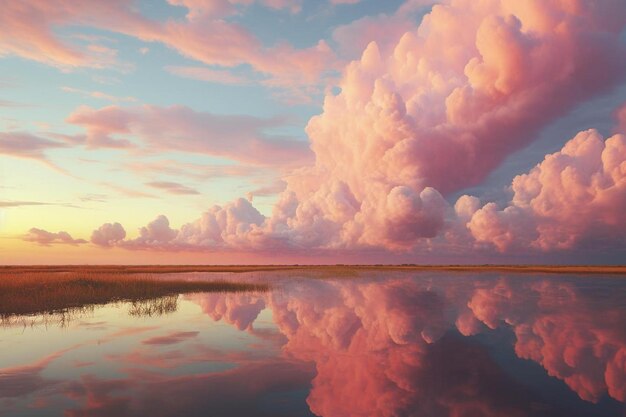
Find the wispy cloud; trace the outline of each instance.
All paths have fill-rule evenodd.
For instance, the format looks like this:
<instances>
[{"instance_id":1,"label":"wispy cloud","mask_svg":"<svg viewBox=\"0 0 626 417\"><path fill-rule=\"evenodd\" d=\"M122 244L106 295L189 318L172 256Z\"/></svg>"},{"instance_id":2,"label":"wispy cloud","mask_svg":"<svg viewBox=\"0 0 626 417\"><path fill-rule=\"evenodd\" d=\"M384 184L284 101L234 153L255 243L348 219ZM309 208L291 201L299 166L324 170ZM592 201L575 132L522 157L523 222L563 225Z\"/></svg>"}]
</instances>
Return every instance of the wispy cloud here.
<instances>
[{"instance_id":1,"label":"wispy cloud","mask_svg":"<svg viewBox=\"0 0 626 417\"><path fill-rule=\"evenodd\" d=\"M160 151L177 151L223 157L242 162L261 165L282 166L298 166L312 162L312 155L307 142L289 137L270 134L266 131L288 125L289 120L284 117L265 118L243 115L222 115L206 112L198 112L186 106L176 106L164 107L144 105L130 108L115 106L110 106L98 109L84 106L79 108L67 118L68 123L82 126L86 131L86 144L91 147L131 148L131 138L137 138L153 152Z\"/></svg>"},{"instance_id":2,"label":"wispy cloud","mask_svg":"<svg viewBox=\"0 0 626 417\"><path fill-rule=\"evenodd\" d=\"M147 186L157 189L162 190L168 193L178 195L198 195L200 194L197 190L175 182L161 181L154 181L146 183Z\"/></svg>"},{"instance_id":3,"label":"wispy cloud","mask_svg":"<svg viewBox=\"0 0 626 417\"><path fill-rule=\"evenodd\" d=\"M33 159L43 163L53 169L64 174L69 175L66 170L53 163L47 158L46 151L51 149L68 148L67 144L50 140L42 137L23 132L0 132L0 155L5 155L13 157L22 158Z\"/></svg>"},{"instance_id":4,"label":"wispy cloud","mask_svg":"<svg viewBox=\"0 0 626 417\"><path fill-rule=\"evenodd\" d=\"M309 47L296 48L285 40L269 47L243 26L229 19L247 7L237 2L221 1L219 5L212 2L178 1L174 3L187 9L185 19L168 19L163 22L149 19L131 6L123 2L105 2L90 0L76 3L65 0L51 0L43 3L27 0L18 5L13 3L6 4L0 17L0 53L13 54L60 68L64 70L79 67L128 69L128 64L120 63L115 50L102 44L102 39L73 36L76 42L66 42L55 33L53 27L76 25L86 25L134 37L146 42L159 42L177 51L182 55L207 65L231 68L241 65L249 65L255 72L266 75L276 80L276 85L286 88L319 84L329 67L336 67L337 58L326 42L321 40ZM300 10L300 1L264 0L257 3L278 10L285 9L295 13Z\"/></svg>"},{"instance_id":5,"label":"wispy cloud","mask_svg":"<svg viewBox=\"0 0 626 417\"><path fill-rule=\"evenodd\" d=\"M130 96L120 97L112 95L99 91L88 91L75 88L71 87L63 86L60 90L71 93L78 94L84 97L88 97L108 101L115 103L126 102L138 102L137 98Z\"/></svg>"},{"instance_id":6,"label":"wispy cloud","mask_svg":"<svg viewBox=\"0 0 626 417\"><path fill-rule=\"evenodd\" d=\"M0 107L31 107L32 105L22 103L13 101L0 99Z\"/></svg>"},{"instance_id":7,"label":"wispy cloud","mask_svg":"<svg viewBox=\"0 0 626 417\"><path fill-rule=\"evenodd\" d=\"M0 207L3 208L21 207L24 206L31 206L50 205L51 203L42 202L30 201L0 201Z\"/></svg>"}]
</instances>

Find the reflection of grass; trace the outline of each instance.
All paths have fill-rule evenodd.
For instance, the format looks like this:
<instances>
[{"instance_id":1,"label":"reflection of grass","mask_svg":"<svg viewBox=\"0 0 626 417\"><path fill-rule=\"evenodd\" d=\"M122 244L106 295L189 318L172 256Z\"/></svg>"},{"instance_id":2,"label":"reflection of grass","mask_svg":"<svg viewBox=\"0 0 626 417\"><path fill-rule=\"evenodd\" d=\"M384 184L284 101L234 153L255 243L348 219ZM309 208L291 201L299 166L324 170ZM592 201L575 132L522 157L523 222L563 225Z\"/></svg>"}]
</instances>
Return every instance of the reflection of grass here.
<instances>
[{"instance_id":1,"label":"reflection of grass","mask_svg":"<svg viewBox=\"0 0 626 417\"><path fill-rule=\"evenodd\" d=\"M75 307L57 311L50 311L43 314L31 315L0 315L0 327L12 327L17 326L21 327L50 326L57 326L62 328L66 327L72 322L80 318L93 314L94 310L93 304L80 307Z\"/></svg>"},{"instance_id":2,"label":"reflection of grass","mask_svg":"<svg viewBox=\"0 0 626 417\"><path fill-rule=\"evenodd\" d=\"M175 299L164 297L187 293L203 292L263 291L268 289L268 285L260 284L213 281L189 281L160 279L147 274L106 273L89 271L83 272L77 271L62 273L39 272L0 273L0 318L7 318L11 316L74 311L90 305L97 305L120 301L128 301L134 303L131 312L137 315L154 314L170 311L176 304ZM140 303L151 300L151 304Z\"/></svg>"},{"instance_id":3,"label":"reflection of grass","mask_svg":"<svg viewBox=\"0 0 626 417\"><path fill-rule=\"evenodd\" d=\"M159 298L146 300L132 301L128 311L129 315L137 317L149 317L158 316L174 312L177 310L178 295L170 295Z\"/></svg>"}]
</instances>

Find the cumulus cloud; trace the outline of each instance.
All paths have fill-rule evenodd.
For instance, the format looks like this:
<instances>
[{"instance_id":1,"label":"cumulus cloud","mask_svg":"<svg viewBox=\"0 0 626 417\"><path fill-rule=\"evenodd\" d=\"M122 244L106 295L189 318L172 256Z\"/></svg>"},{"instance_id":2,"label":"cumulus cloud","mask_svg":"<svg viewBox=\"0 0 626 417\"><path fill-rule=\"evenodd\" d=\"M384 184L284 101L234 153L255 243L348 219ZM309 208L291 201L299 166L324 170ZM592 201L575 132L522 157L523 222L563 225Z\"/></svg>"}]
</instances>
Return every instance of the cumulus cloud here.
<instances>
[{"instance_id":1,"label":"cumulus cloud","mask_svg":"<svg viewBox=\"0 0 626 417\"><path fill-rule=\"evenodd\" d=\"M235 249L247 249L252 245L251 236L257 232L259 241L254 246L258 248L265 239L260 228L266 218L247 200L242 198L222 206L216 205L207 210L200 218L190 223L182 225L180 229L174 229L170 227L169 219L165 215L160 215L144 227L139 229L139 236L134 239L124 239L125 235L124 228L118 223L112 224L105 224L93 232L91 242L101 246L118 246L130 249L200 250Z\"/></svg>"},{"instance_id":2,"label":"cumulus cloud","mask_svg":"<svg viewBox=\"0 0 626 417\"><path fill-rule=\"evenodd\" d=\"M166 216L160 215L154 220L139 230L140 234L138 238L129 241L125 244L133 245L150 246L160 246L158 245L166 244L176 237L177 231L170 228L169 221Z\"/></svg>"},{"instance_id":3,"label":"cumulus cloud","mask_svg":"<svg viewBox=\"0 0 626 417\"><path fill-rule=\"evenodd\" d=\"M514 195L510 205L501 210L494 203L490 203L475 211L467 225L474 237L480 242L490 242L500 251L529 246L541 250L570 249L585 243L593 243L596 247L620 242L623 246L626 230L626 136L617 134L605 140L596 130L589 130L580 133L566 143L560 151L547 155L543 161L526 174L515 176L512 185Z\"/></svg>"},{"instance_id":4,"label":"cumulus cloud","mask_svg":"<svg viewBox=\"0 0 626 417\"><path fill-rule=\"evenodd\" d=\"M613 242L623 228L624 189L623 184L623 136L617 135L604 142L587 131L528 174L515 178L513 203L501 211L493 202L479 208L478 200L465 196L453 207L445 200L452 194L481 182L508 156L532 142L540 130L578 104L623 82L626 72L626 47L622 36L626 23L626 11L619 0L610 0L600 3L573 3L569 1L527 2L453 0L433 7L416 30L409 30L387 48L371 41L359 59L350 63L344 70L338 94L327 94L321 114L310 119L306 129L316 161L285 176L286 187L269 217L263 216L247 202L238 201L205 213L202 218L181 228L177 236L165 242L171 247L236 248L284 247L298 250L379 248L400 251L446 247L445 238L471 245L474 240L505 251L525 242L540 250L571 248L597 236ZM117 139L112 136L136 133L153 145L205 152L259 163L260 155L276 155L268 141L249 140L250 129L229 131L243 143L256 145L242 148L208 142L169 140L193 135L200 115L184 108L137 107L129 111L113 107L99 110L79 109L69 120L87 127L91 143ZM259 119L240 123L262 129ZM410 2L413 8L424 3Z\"/></svg>"},{"instance_id":5,"label":"cumulus cloud","mask_svg":"<svg viewBox=\"0 0 626 417\"><path fill-rule=\"evenodd\" d=\"M23 240L40 244L41 245L48 246L54 244L64 244L77 245L87 243L87 241L83 239L75 239L68 233L64 231L52 232L37 228L31 228L26 235L23 236Z\"/></svg>"},{"instance_id":6,"label":"cumulus cloud","mask_svg":"<svg viewBox=\"0 0 626 417\"><path fill-rule=\"evenodd\" d=\"M375 42L370 43L360 60L352 62L344 71L340 94L326 96L323 114L311 118L307 130L316 159L314 165L286 178L288 187L268 223L271 234L289 237L308 246L343 247L381 246L389 249L410 248L442 231L448 208L443 196L478 183L508 155L532 141L539 129L583 100L614 85L623 79L626 60L624 45L620 38L626 19L626 11L616 3L606 2L599 8L583 5L575 9L567 2L535 3L457 1L433 7L416 32L407 32L390 52L381 51ZM581 44L589 45L588 54L580 49ZM601 66L604 77L594 76Z\"/></svg>"},{"instance_id":7,"label":"cumulus cloud","mask_svg":"<svg viewBox=\"0 0 626 417\"><path fill-rule=\"evenodd\" d=\"M251 235L263 224L265 217L245 199L241 198L222 206L216 205L204 213L198 220L182 226L175 240L176 245L207 248L216 247L227 248L231 247L240 248L249 247Z\"/></svg>"},{"instance_id":8,"label":"cumulus cloud","mask_svg":"<svg viewBox=\"0 0 626 417\"><path fill-rule=\"evenodd\" d=\"M126 232L122 225L118 223L105 223L97 229L92 232L91 238L91 242L96 245L100 246L107 247L113 246L122 241L126 236Z\"/></svg>"},{"instance_id":9,"label":"cumulus cloud","mask_svg":"<svg viewBox=\"0 0 626 417\"><path fill-rule=\"evenodd\" d=\"M110 106L98 109L87 107L80 107L67 118L67 122L84 127L87 133L86 144L92 147L133 147L130 138L136 136L153 151L164 150L190 152L225 157L234 160L256 164L282 166L295 166L304 164L310 161L311 155L306 142L282 136L268 134L265 130L285 125L285 120L280 118L264 119L251 116L225 115L217 115L205 112L197 112L185 106L160 107L146 106L126 108L115 106Z\"/></svg>"}]
</instances>

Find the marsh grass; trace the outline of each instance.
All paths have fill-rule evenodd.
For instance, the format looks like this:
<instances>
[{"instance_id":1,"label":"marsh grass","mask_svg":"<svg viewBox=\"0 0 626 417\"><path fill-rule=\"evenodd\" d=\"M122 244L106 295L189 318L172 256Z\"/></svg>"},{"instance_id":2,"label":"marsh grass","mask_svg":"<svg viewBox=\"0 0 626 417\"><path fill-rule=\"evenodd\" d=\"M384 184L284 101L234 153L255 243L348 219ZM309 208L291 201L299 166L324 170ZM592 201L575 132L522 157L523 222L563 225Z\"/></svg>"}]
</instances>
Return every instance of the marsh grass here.
<instances>
[{"instance_id":1,"label":"marsh grass","mask_svg":"<svg viewBox=\"0 0 626 417\"><path fill-rule=\"evenodd\" d=\"M131 302L130 315L152 315L176 310L176 299L179 294L185 294L203 292L229 292L268 291L268 284L255 283L216 281L190 281L167 279L144 273L135 273L87 271L74 270L68 272L50 271L38 271L0 272L0 319L5 320L15 316L43 314L70 314L88 306L107 304L117 302Z\"/></svg>"}]
</instances>

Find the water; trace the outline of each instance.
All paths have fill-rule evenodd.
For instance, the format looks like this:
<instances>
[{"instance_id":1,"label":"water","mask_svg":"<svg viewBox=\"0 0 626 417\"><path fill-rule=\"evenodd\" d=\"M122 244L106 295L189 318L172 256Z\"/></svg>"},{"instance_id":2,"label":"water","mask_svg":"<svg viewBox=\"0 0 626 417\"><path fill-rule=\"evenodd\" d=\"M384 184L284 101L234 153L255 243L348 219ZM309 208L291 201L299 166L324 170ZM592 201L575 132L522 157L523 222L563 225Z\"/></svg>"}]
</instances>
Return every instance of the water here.
<instances>
[{"instance_id":1,"label":"water","mask_svg":"<svg viewBox=\"0 0 626 417\"><path fill-rule=\"evenodd\" d=\"M64 316L15 317L0 326L0 415L17 416L323 416L328 417L369 416L477 417L482 416L626 416L626 279L614 276L593 276L380 272L361 273L359 277L315 278L269 272L231 276L272 283L271 292L203 294L186 295L157 301L168 308L145 308L122 303L83 309ZM186 279L207 279L207 274L185 274Z\"/></svg>"}]
</instances>

